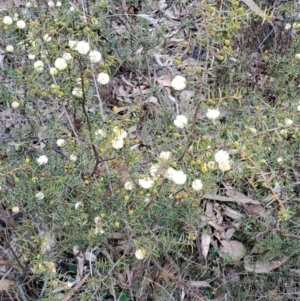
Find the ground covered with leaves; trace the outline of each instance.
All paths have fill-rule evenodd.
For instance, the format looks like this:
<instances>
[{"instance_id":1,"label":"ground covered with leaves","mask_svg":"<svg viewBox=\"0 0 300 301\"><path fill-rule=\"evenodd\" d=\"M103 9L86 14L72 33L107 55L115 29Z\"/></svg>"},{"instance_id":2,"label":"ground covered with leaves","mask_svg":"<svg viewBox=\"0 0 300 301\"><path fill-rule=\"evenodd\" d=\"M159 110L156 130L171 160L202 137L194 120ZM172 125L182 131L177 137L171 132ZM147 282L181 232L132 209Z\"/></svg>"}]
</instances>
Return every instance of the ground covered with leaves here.
<instances>
[{"instance_id":1,"label":"ground covered with leaves","mask_svg":"<svg viewBox=\"0 0 300 301\"><path fill-rule=\"evenodd\" d=\"M300 300L300 180L299 123L300 101L299 93L300 39L299 5L297 1L274 1L230 0L133 0L11 1L0 4L0 189L0 300L118 300L122 301L203 300L267 300L285 301Z\"/></svg>"}]
</instances>

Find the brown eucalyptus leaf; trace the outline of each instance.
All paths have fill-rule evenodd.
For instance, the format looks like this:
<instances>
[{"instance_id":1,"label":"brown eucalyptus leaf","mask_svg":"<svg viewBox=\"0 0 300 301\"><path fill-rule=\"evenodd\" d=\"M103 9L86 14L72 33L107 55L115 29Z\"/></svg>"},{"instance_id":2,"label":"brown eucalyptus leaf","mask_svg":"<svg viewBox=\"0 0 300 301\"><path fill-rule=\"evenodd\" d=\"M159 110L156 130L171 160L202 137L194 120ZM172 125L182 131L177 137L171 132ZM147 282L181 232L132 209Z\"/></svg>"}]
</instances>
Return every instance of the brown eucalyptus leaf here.
<instances>
[{"instance_id":1,"label":"brown eucalyptus leaf","mask_svg":"<svg viewBox=\"0 0 300 301\"><path fill-rule=\"evenodd\" d=\"M0 279L0 292L3 291L8 291L11 286L15 284L15 281L10 280L6 279Z\"/></svg>"},{"instance_id":2,"label":"brown eucalyptus leaf","mask_svg":"<svg viewBox=\"0 0 300 301\"><path fill-rule=\"evenodd\" d=\"M204 257L206 261L207 257L209 250L211 239L211 235L207 234L208 233L204 233L202 234L201 235L201 242L202 254Z\"/></svg>"},{"instance_id":3,"label":"brown eucalyptus leaf","mask_svg":"<svg viewBox=\"0 0 300 301\"><path fill-rule=\"evenodd\" d=\"M242 0L250 9L253 13L259 16L264 19L268 17L262 9L252 0Z\"/></svg>"},{"instance_id":4,"label":"brown eucalyptus leaf","mask_svg":"<svg viewBox=\"0 0 300 301\"><path fill-rule=\"evenodd\" d=\"M188 280L187 285L191 287L202 288L209 288L212 286L206 281L189 281Z\"/></svg>"},{"instance_id":5,"label":"brown eucalyptus leaf","mask_svg":"<svg viewBox=\"0 0 300 301\"><path fill-rule=\"evenodd\" d=\"M225 206L223 212L223 214L227 216L233 218L231 219L237 220L241 219L243 216L242 214L228 206Z\"/></svg>"},{"instance_id":6,"label":"brown eucalyptus leaf","mask_svg":"<svg viewBox=\"0 0 300 301\"><path fill-rule=\"evenodd\" d=\"M225 240L221 240L222 247L219 250L219 254L221 257L230 256L234 258L235 260L239 260L243 258L244 257L246 253L246 249L244 245L240 242L235 240L229 241Z\"/></svg>"},{"instance_id":7,"label":"brown eucalyptus leaf","mask_svg":"<svg viewBox=\"0 0 300 301\"><path fill-rule=\"evenodd\" d=\"M264 262L257 262L253 264L248 264L250 263L245 262L244 267L247 272L255 273L259 274L268 273L276 269L286 262L288 261L289 257L285 256L280 260Z\"/></svg>"}]
</instances>

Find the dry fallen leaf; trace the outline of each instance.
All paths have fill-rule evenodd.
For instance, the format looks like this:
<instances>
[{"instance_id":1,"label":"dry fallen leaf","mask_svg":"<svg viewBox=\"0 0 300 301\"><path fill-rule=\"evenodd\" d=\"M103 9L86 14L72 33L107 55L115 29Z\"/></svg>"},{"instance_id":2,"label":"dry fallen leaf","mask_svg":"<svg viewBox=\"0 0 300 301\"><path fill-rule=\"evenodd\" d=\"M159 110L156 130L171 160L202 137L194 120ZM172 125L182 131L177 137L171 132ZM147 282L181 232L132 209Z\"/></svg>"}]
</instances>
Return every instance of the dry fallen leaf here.
<instances>
[{"instance_id":1,"label":"dry fallen leaf","mask_svg":"<svg viewBox=\"0 0 300 301\"><path fill-rule=\"evenodd\" d=\"M244 205L251 204L258 204L260 203L256 201L242 193L241 193L235 188L229 184L225 182L222 182L223 187L224 185L226 195L231 198L234 199L235 202L240 203Z\"/></svg>"},{"instance_id":2,"label":"dry fallen leaf","mask_svg":"<svg viewBox=\"0 0 300 301\"><path fill-rule=\"evenodd\" d=\"M204 257L206 261L207 257L209 250L211 239L211 235L207 234L208 233L204 233L202 234L201 235L201 244L202 254Z\"/></svg>"},{"instance_id":3,"label":"dry fallen leaf","mask_svg":"<svg viewBox=\"0 0 300 301\"><path fill-rule=\"evenodd\" d=\"M158 83L159 84L163 86L171 87L172 77L169 75L162 75L164 76L156 77L155 79Z\"/></svg>"},{"instance_id":4,"label":"dry fallen leaf","mask_svg":"<svg viewBox=\"0 0 300 301\"><path fill-rule=\"evenodd\" d=\"M234 240L231 241L221 240L222 247L220 247L219 252L219 254L221 257L230 256L236 260L240 260L241 259L245 256L246 252L246 248L245 247L241 242Z\"/></svg>"},{"instance_id":5,"label":"dry fallen leaf","mask_svg":"<svg viewBox=\"0 0 300 301\"><path fill-rule=\"evenodd\" d=\"M15 282L11 280L5 279L1 279L0 282L0 291L5 291L9 290L10 287L15 284Z\"/></svg>"},{"instance_id":6,"label":"dry fallen leaf","mask_svg":"<svg viewBox=\"0 0 300 301\"><path fill-rule=\"evenodd\" d=\"M242 0L251 10L252 12L261 17L265 19L266 18L268 17L262 9L252 0Z\"/></svg>"},{"instance_id":7,"label":"dry fallen leaf","mask_svg":"<svg viewBox=\"0 0 300 301\"><path fill-rule=\"evenodd\" d=\"M199 288L208 288L206 287L210 288L212 286L206 281L188 281L187 284L189 286Z\"/></svg>"},{"instance_id":8,"label":"dry fallen leaf","mask_svg":"<svg viewBox=\"0 0 300 301\"><path fill-rule=\"evenodd\" d=\"M237 220L241 219L243 216L243 215L230 207L226 206L225 206L223 210L223 214L227 216L233 218L231 219Z\"/></svg>"},{"instance_id":9,"label":"dry fallen leaf","mask_svg":"<svg viewBox=\"0 0 300 301\"><path fill-rule=\"evenodd\" d=\"M288 261L289 257L286 256L281 259L282 260L263 262L257 262L253 264L248 264L250 263L245 262L244 267L247 272L255 273L259 274L268 273L276 269L286 262Z\"/></svg>"}]
</instances>

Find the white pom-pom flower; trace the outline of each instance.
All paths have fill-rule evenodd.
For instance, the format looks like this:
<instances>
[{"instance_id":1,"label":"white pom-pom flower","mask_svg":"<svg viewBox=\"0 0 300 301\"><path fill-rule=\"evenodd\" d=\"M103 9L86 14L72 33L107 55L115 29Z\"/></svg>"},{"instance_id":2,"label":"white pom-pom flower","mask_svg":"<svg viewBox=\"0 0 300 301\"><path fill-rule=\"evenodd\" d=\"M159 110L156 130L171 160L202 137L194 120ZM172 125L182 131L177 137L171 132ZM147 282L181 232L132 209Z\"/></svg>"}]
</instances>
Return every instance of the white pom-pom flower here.
<instances>
[{"instance_id":1,"label":"white pom-pom flower","mask_svg":"<svg viewBox=\"0 0 300 301\"><path fill-rule=\"evenodd\" d=\"M58 139L56 143L59 147L61 147L65 144L65 140L63 139Z\"/></svg>"},{"instance_id":2,"label":"white pom-pom flower","mask_svg":"<svg viewBox=\"0 0 300 301\"><path fill-rule=\"evenodd\" d=\"M26 23L22 20L19 20L19 22L18 20L16 24L19 29L24 29L26 27Z\"/></svg>"},{"instance_id":3,"label":"white pom-pom flower","mask_svg":"<svg viewBox=\"0 0 300 301\"><path fill-rule=\"evenodd\" d=\"M143 260L146 256L147 254L146 250L142 249L137 249L135 253L135 257L139 260Z\"/></svg>"},{"instance_id":4,"label":"white pom-pom flower","mask_svg":"<svg viewBox=\"0 0 300 301\"><path fill-rule=\"evenodd\" d=\"M78 210L82 210L84 208L84 204L81 202L77 202L75 205L75 209Z\"/></svg>"},{"instance_id":5,"label":"white pom-pom flower","mask_svg":"<svg viewBox=\"0 0 300 301\"><path fill-rule=\"evenodd\" d=\"M198 191L202 190L203 188L203 184L201 180L199 179L197 179L192 182L192 186L193 190Z\"/></svg>"},{"instance_id":6,"label":"white pom-pom flower","mask_svg":"<svg viewBox=\"0 0 300 301\"><path fill-rule=\"evenodd\" d=\"M100 129L99 129L95 131L95 135L96 137L100 137L105 138L106 136L106 132L104 130Z\"/></svg>"},{"instance_id":7,"label":"white pom-pom flower","mask_svg":"<svg viewBox=\"0 0 300 301\"><path fill-rule=\"evenodd\" d=\"M182 171L177 171L173 177L172 178L173 182L178 185L182 185L186 182L187 178L187 175Z\"/></svg>"},{"instance_id":8,"label":"white pom-pom flower","mask_svg":"<svg viewBox=\"0 0 300 301\"><path fill-rule=\"evenodd\" d=\"M34 60L36 56L33 54L28 54L28 59L33 60Z\"/></svg>"},{"instance_id":9,"label":"white pom-pom flower","mask_svg":"<svg viewBox=\"0 0 300 301\"><path fill-rule=\"evenodd\" d=\"M124 143L124 139L113 139L112 142L112 147L117 150L121 149L122 147L123 149Z\"/></svg>"},{"instance_id":10,"label":"white pom-pom flower","mask_svg":"<svg viewBox=\"0 0 300 301\"><path fill-rule=\"evenodd\" d=\"M215 160L217 163L228 162L229 162L229 154L228 152L223 150L219 150L215 155Z\"/></svg>"},{"instance_id":11,"label":"white pom-pom flower","mask_svg":"<svg viewBox=\"0 0 300 301\"><path fill-rule=\"evenodd\" d=\"M78 41L73 40L69 40L68 45L70 48L71 49L76 49L76 47L78 43Z\"/></svg>"},{"instance_id":12,"label":"white pom-pom flower","mask_svg":"<svg viewBox=\"0 0 300 301\"><path fill-rule=\"evenodd\" d=\"M151 166L150 169L150 174L152 177L157 176L157 174L159 170L159 165L157 164L155 164Z\"/></svg>"},{"instance_id":13,"label":"white pom-pom flower","mask_svg":"<svg viewBox=\"0 0 300 301\"><path fill-rule=\"evenodd\" d=\"M219 162L218 165L219 169L224 172L225 172L231 169L231 166L229 162Z\"/></svg>"},{"instance_id":14,"label":"white pom-pom flower","mask_svg":"<svg viewBox=\"0 0 300 301\"><path fill-rule=\"evenodd\" d=\"M45 199L44 198L44 193L43 192L39 192L35 195L36 199L41 200Z\"/></svg>"},{"instance_id":15,"label":"white pom-pom flower","mask_svg":"<svg viewBox=\"0 0 300 301\"><path fill-rule=\"evenodd\" d=\"M74 162L77 161L77 156L73 154L70 155L70 160Z\"/></svg>"},{"instance_id":16,"label":"white pom-pom flower","mask_svg":"<svg viewBox=\"0 0 300 301\"><path fill-rule=\"evenodd\" d=\"M10 16L6 16L4 17L2 22L6 25L11 25L13 21L11 17Z\"/></svg>"},{"instance_id":17,"label":"white pom-pom flower","mask_svg":"<svg viewBox=\"0 0 300 301\"><path fill-rule=\"evenodd\" d=\"M20 103L16 101L13 101L11 105L11 106L13 109L17 109L20 105Z\"/></svg>"},{"instance_id":18,"label":"white pom-pom flower","mask_svg":"<svg viewBox=\"0 0 300 301\"><path fill-rule=\"evenodd\" d=\"M37 159L37 163L40 165L47 164L48 160L47 156L43 155L42 155L38 158Z\"/></svg>"},{"instance_id":19,"label":"white pom-pom flower","mask_svg":"<svg viewBox=\"0 0 300 301\"><path fill-rule=\"evenodd\" d=\"M114 127L113 131L115 134L117 139L125 139L127 136L127 132L124 130L118 127Z\"/></svg>"},{"instance_id":20,"label":"white pom-pom flower","mask_svg":"<svg viewBox=\"0 0 300 301\"><path fill-rule=\"evenodd\" d=\"M89 52L90 48L90 46L88 42L84 41L79 41L76 46L76 50L79 51L77 52L83 55L85 55Z\"/></svg>"},{"instance_id":21,"label":"white pom-pom flower","mask_svg":"<svg viewBox=\"0 0 300 301\"><path fill-rule=\"evenodd\" d=\"M174 125L179 128L183 128L187 125L188 121L186 116L182 115L177 115L174 121Z\"/></svg>"},{"instance_id":22,"label":"white pom-pom flower","mask_svg":"<svg viewBox=\"0 0 300 301\"><path fill-rule=\"evenodd\" d=\"M99 51L95 50L91 51L90 50L89 57L89 58L92 63L96 63L100 61L101 59L101 53Z\"/></svg>"},{"instance_id":23,"label":"white pom-pom flower","mask_svg":"<svg viewBox=\"0 0 300 301\"><path fill-rule=\"evenodd\" d=\"M149 189L154 186L154 181L149 178L142 178L144 179L139 179L138 182L141 187L145 189Z\"/></svg>"},{"instance_id":24,"label":"white pom-pom flower","mask_svg":"<svg viewBox=\"0 0 300 301\"><path fill-rule=\"evenodd\" d=\"M166 161L170 159L171 156L171 152L169 151L162 151L159 156L159 157L162 161Z\"/></svg>"},{"instance_id":25,"label":"white pom-pom flower","mask_svg":"<svg viewBox=\"0 0 300 301\"><path fill-rule=\"evenodd\" d=\"M14 47L11 45L7 45L6 47L6 51L9 52L13 53L14 51Z\"/></svg>"},{"instance_id":26,"label":"white pom-pom flower","mask_svg":"<svg viewBox=\"0 0 300 301\"><path fill-rule=\"evenodd\" d=\"M52 40L51 36L48 35L50 34L46 34L43 36L43 40L46 42L50 42Z\"/></svg>"},{"instance_id":27,"label":"white pom-pom flower","mask_svg":"<svg viewBox=\"0 0 300 301\"><path fill-rule=\"evenodd\" d=\"M72 95L78 98L82 98L83 96L83 92L82 88L78 87L74 87L72 91Z\"/></svg>"},{"instance_id":28,"label":"white pom-pom flower","mask_svg":"<svg viewBox=\"0 0 300 301\"><path fill-rule=\"evenodd\" d=\"M288 126L293 124L293 120L289 119L285 119L285 125Z\"/></svg>"},{"instance_id":29,"label":"white pom-pom flower","mask_svg":"<svg viewBox=\"0 0 300 301\"><path fill-rule=\"evenodd\" d=\"M207 114L206 112L206 117L209 119L214 121L215 120L220 116L220 111L215 109L208 109Z\"/></svg>"},{"instance_id":30,"label":"white pom-pom flower","mask_svg":"<svg viewBox=\"0 0 300 301\"><path fill-rule=\"evenodd\" d=\"M64 52L62 58L66 61L70 61L74 58L73 57L70 53L66 52Z\"/></svg>"},{"instance_id":31,"label":"white pom-pom flower","mask_svg":"<svg viewBox=\"0 0 300 301\"><path fill-rule=\"evenodd\" d=\"M35 68L38 72L42 72L44 68L44 64L43 61L39 60L35 62L34 65L34 70Z\"/></svg>"},{"instance_id":32,"label":"white pom-pom flower","mask_svg":"<svg viewBox=\"0 0 300 301\"><path fill-rule=\"evenodd\" d=\"M124 185L124 189L127 190L132 190L134 187L133 183L131 181L127 181Z\"/></svg>"},{"instance_id":33,"label":"white pom-pom flower","mask_svg":"<svg viewBox=\"0 0 300 301\"><path fill-rule=\"evenodd\" d=\"M97 80L100 84L104 85L108 83L110 79L109 75L107 73L103 73L103 72L99 74L97 78Z\"/></svg>"},{"instance_id":34,"label":"white pom-pom flower","mask_svg":"<svg viewBox=\"0 0 300 301\"><path fill-rule=\"evenodd\" d=\"M186 80L183 76L179 75L178 75L172 80L171 84L172 88L176 90L183 90L186 86Z\"/></svg>"},{"instance_id":35,"label":"white pom-pom flower","mask_svg":"<svg viewBox=\"0 0 300 301\"><path fill-rule=\"evenodd\" d=\"M58 58L56 59L54 64L57 69L61 71L62 70L66 69L67 67L67 61L66 63L65 59L61 58Z\"/></svg>"},{"instance_id":36,"label":"white pom-pom flower","mask_svg":"<svg viewBox=\"0 0 300 301\"><path fill-rule=\"evenodd\" d=\"M53 75L57 75L58 74L58 70L56 68L52 67L50 69L50 74Z\"/></svg>"}]
</instances>

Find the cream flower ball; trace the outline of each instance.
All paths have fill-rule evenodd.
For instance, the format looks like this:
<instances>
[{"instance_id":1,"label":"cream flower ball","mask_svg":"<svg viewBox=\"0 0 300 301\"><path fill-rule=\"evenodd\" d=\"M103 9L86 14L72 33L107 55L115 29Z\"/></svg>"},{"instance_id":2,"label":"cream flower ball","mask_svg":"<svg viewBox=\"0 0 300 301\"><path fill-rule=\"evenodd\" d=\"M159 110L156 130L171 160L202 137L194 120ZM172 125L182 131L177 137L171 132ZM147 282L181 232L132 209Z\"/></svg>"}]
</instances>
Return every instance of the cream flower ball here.
<instances>
[{"instance_id":1,"label":"cream flower ball","mask_svg":"<svg viewBox=\"0 0 300 301\"><path fill-rule=\"evenodd\" d=\"M178 75L172 80L171 84L172 88L176 90L183 90L186 86L186 80L183 76L179 75Z\"/></svg>"},{"instance_id":2,"label":"cream flower ball","mask_svg":"<svg viewBox=\"0 0 300 301\"><path fill-rule=\"evenodd\" d=\"M229 154L228 152L223 150L219 150L215 155L215 161L218 163L224 163L229 162Z\"/></svg>"},{"instance_id":3,"label":"cream flower ball","mask_svg":"<svg viewBox=\"0 0 300 301\"><path fill-rule=\"evenodd\" d=\"M183 128L187 125L188 121L186 116L182 115L177 115L174 121L174 125L179 128Z\"/></svg>"},{"instance_id":4,"label":"cream flower ball","mask_svg":"<svg viewBox=\"0 0 300 301\"><path fill-rule=\"evenodd\" d=\"M103 72L99 74L97 78L97 80L100 84L104 85L108 83L110 79L109 75L107 73L103 73Z\"/></svg>"},{"instance_id":5,"label":"cream flower ball","mask_svg":"<svg viewBox=\"0 0 300 301\"><path fill-rule=\"evenodd\" d=\"M124 145L124 139L122 138L118 139L118 138L114 139L112 141L112 147L117 150L122 148Z\"/></svg>"},{"instance_id":6,"label":"cream flower ball","mask_svg":"<svg viewBox=\"0 0 300 301\"><path fill-rule=\"evenodd\" d=\"M76 49L76 47L78 43L78 41L73 40L69 40L68 45L70 48L71 49Z\"/></svg>"},{"instance_id":7,"label":"cream flower ball","mask_svg":"<svg viewBox=\"0 0 300 301\"><path fill-rule=\"evenodd\" d=\"M73 56L69 53L68 52L64 52L63 55L63 59L66 61L71 61L73 58Z\"/></svg>"},{"instance_id":8,"label":"cream flower ball","mask_svg":"<svg viewBox=\"0 0 300 301\"><path fill-rule=\"evenodd\" d=\"M11 45L7 45L6 47L6 51L9 52L13 53L14 51L14 47Z\"/></svg>"},{"instance_id":9,"label":"cream flower ball","mask_svg":"<svg viewBox=\"0 0 300 301\"><path fill-rule=\"evenodd\" d=\"M44 193L43 192L39 192L34 196L39 200L43 200L44 198Z\"/></svg>"},{"instance_id":10,"label":"cream flower ball","mask_svg":"<svg viewBox=\"0 0 300 301\"><path fill-rule=\"evenodd\" d=\"M104 130L100 129L99 129L95 131L95 136L104 138L105 136L106 138L106 132Z\"/></svg>"},{"instance_id":11,"label":"cream flower ball","mask_svg":"<svg viewBox=\"0 0 300 301\"><path fill-rule=\"evenodd\" d=\"M148 178L142 178L144 179L139 179L138 182L141 187L145 189L149 189L154 186L154 181Z\"/></svg>"},{"instance_id":12,"label":"cream flower ball","mask_svg":"<svg viewBox=\"0 0 300 301\"><path fill-rule=\"evenodd\" d=\"M159 156L159 157L162 161L166 161L170 159L171 156L171 152L169 151L162 151Z\"/></svg>"},{"instance_id":13,"label":"cream flower ball","mask_svg":"<svg viewBox=\"0 0 300 301\"><path fill-rule=\"evenodd\" d=\"M193 190L198 191L202 190L203 188L203 184L201 180L199 179L197 179L192 182L192 186Z\"/></svg>"},{"instance_id":14,"label":"cream flower ball","mask_svg":"<svg viewBox=\"0 0 300 301\"><path fill-rule=\"evenodd\" d=\"M44 64L43 61L39 60L35 62L34 65L34 69L35 69L40 72L42 72L44 68Z\"/></svg>"},{"instance_id":15,"label":"cream flower ball","mask_svg":"<svg viewBox=\"0 0 300 301\"><path fill-rule=\"evenodd\" d=\"M36 56L33 54L28 54L28 59L30 60L34 60Z\"/></svg>"},{"instance_id":16,"label":"cream flower ball","mask_svg":"<svg viewBox=\"0 0 300 301\"><path fill-rule=\"evenodd\" d=\"M43 155L42 155L38 158L36 159L38 160L36 160L39 165L47 164L48 160L47 156Z\"/></svg>"},{"instance_id":17,"label":"cream flower ball","mask_svg":"<svg viewBox=\"0 0 300 301\"><path fill-rule=\"evenodd\" d=\"M50 34L46 34L43 36L43 40L46 42L50 42L52 40L51 36L48 35Z\"/></svg>"},{"instance_id":18,"label":"cream flower ball","mask_svg":"<svg viewBox=\"0 0 300 301\"><path fill-rule=\"evenodd\" d=\"M50 74L53 75L57 75L58 74L58 70L55 68L51 67L50 70Z\"/></svg>"},{"instance_id":19,"label":"cream flower ball","mask_svg":"<svg viewBox=\"0 0 300 301\"><path fill-rule=\"evenodd\" d=\"M135 257L139 260L143 260L146 256L147 254L146 250L142 249L137 249L135 253Z\"/></svg>"},{"instance_id":20,"label":"cream flower ball","mask_svg":"<svg viewBox=\"0 0 300 301\"><path fill-rule=\"evenodd\" d=\"M182 171L180 170L176 172L171 179L172 179L174 183L178 185L182 185L186 182L187 178L187 175Z\"/></svg>"},{"instance_id":21,"label":"cream flower ball","mask_svg":"<svg viewBox=\"0 0 300 301\"><path fill-rule=\"evenodd\" d=\"M175 176L177 171L173 168L171 167L169 167L165 173L164 175L167 179L171 179Z\"/></svg>"},{"instance_id":22,"label":"cream flower ball","mask_svg":"<svg viewBox=\"0 0 300 301\"><path fill-rule=\"evenodd\" d=\"M72 93L72 95L78 98L82 98L83 96L83 92L82 88L78 87L74 87L76 88L73 88Z\"/></svg>"},{"instance_id":23,"label":"cream flower ball","mask_svg":"<svg viewBox=\"0 0 300 301\"><path fill-rule=\"evenodd\" d=\"M65 59L61 58L58 58L56 59L54 64L57 69L59 70L63 70L67 68L67 61L66 63Z\"/></svg>"},{"instance_id":24,"label":"cream flower ball","mask_svg":"<svg viewBox=\"0 0 300 301\"><path fill-rule=\"evenodd\" d=\"M61 147L65 144L65 140L63 139L58 139L56 142L56 144L60 147Z\"/></svg>"},{"instance_id":25,"label":"cream flower ball","mask_svg":"<svg viewBox=\"0 0 300 301\"><path fill-rule=\"evenodd\" d=\"M150 169L150 174L152 177L157 176L157 174L159 170L159 165L157 164L155 164L151 166Z\"/></svg>"},{"instance_id":26,"label":"cream flower ball","mask_svg":"<svg viewBox=\"0 0 300 301\"><path fill-rule=\"evenodd\" d=\"M26 23L22 20L19 20L16 24L19 29L24 29L26 27Z\"/></svg>"},{"instance_id":27,"label":"cream flower ball","mask_svg":"<svg viewBox=\"0 0 300 301\"><path fill-rule=\"evenodd\" d=\"M11 106L12 108L17 109L20 105L20 103L16 101L13 101L11 104Z\"/></svg>"},{"instance_id":28,"label":"cream flower ball","mask_svg":"<svg viewBox=\"0 0 300 301\"><path fill-rule=\"evenodd\" d=\"M134 187L133 183L131 181L127 181L124 185L124 189L127 190L132 190Z\"/></svg>"},{"instance_id":29,"label":"cream flower ball","mask_svg":"<svg viewBox=\"0 0 300 301\"><path fill-rule=\"evenodd\" d=\"M231 169L231 166L229 162L222 162L218 163L218 166L221 171L225 172Z\"/></svg>"},{"instance_id":30,"label":"cream flower ball","mask_svg":"<svg viewBox=\"0 0 300 301\"><path fill-rule=\"evenodd\" d=\"M95 50L91 51L90 50L89 57L89 58L92 63L96 63L100 61L102 56L101 57L101 53L99 51Z\"/></svg>"},{"instance_id":31,"label":"cream flower ball","mask_svg":"<svg viewBox=\"0 0 300 301\"><path fill-rule=\"evenodd\" d=\"M208 109L207 114L206 112L206 117L209 119L214 121L215 120L220 116L220 111L215 109Z\"/></svg>"},{"instance_id":32,"label":"cream flower ball","mask_svg":"<svg viewBox=\"0 0 300 301\"><path fill-rule=\"evenodd\" d=\"M293 120L287 118L286 120L285 118L285 125L288 126L293 124Z\"/></svg>"},{"instance_id":33,"label":"cream flower ball","mask_svg":"<svg viewBox=\"0 0 300 301\"><path fill-rule=\"evenodd\" d=\"M77 156L73 154L70 155L70 160L74 162L77 161Z\"/></svg>"},{"instance_id":34,"label":"cream flower ball","mask_svg":"<svg viewBox=\"0 0 300 301\"><path fill-rule=\"evenodd\" d=\"M13 21L11 17L10 16L6 16L4 17L2 22L6 25L11 25Z\"/></svg>"},{"instance_id":35,"label":"cream flower ball","mask_svg":"<svg viewBox=\"0 0 300 301\"><path fill-rule=\"evenodd\" d=\"M120 128L116 126L116 127L113 128L113 132L117 135L118 139L125 139L127 136L127 132L121 128Z\"/></svg>"},{"instance_id":36,"label":"cream flower ball","mask_svg":"<svg viewBox=\"0 0 300 301\"><path fill-rule=\"evenodd\" d=\"M84 41L79 41L76 46L76 50L81 54L85 55L89 52L90 48L90 46L88 42Z\"/></svg>"}]
</instances>

